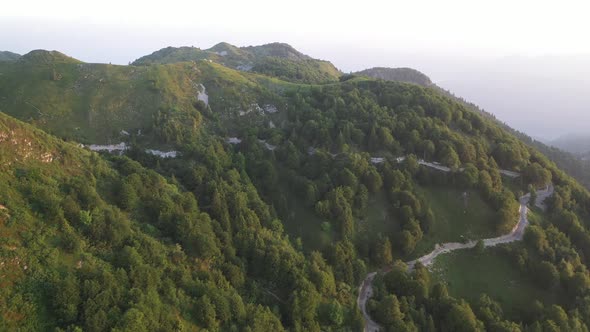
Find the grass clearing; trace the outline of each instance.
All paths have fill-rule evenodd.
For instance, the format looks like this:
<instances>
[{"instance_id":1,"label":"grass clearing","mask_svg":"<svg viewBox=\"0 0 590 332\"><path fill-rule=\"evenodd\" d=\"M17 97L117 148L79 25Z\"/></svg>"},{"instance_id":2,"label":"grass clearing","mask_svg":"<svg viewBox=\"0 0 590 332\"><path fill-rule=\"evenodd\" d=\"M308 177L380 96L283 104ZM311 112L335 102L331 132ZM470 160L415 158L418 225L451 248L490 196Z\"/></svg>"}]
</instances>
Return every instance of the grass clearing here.
<instances>
[{"instance_id":1,"label":"grass clearing","mask_svg":"<svg viewBox=\"0 0 590 332\"><path fill-rule=\"evenodd\" d=\"M503 309L508 315L515 316L530 306L536 299L547 305L561 302L555 295L548 291L537 287L533 281L519 270L499 248L486 248L483 254L479 254L472 250L463 250L457 251L437 257L431 269L434 278L447 284L450 294L456 297L464 298L472 303L476 302L483 292L500 303Z\"/></svg>"},{"instance_id":2,"label":"grass clearing","mask_svg":"<svg viewBox=\"0 0 590 332\"><path fill-rule=\"evenodd\" d=\"M359 222L359 231L368 233L370 239L375 239L379 233L386 235L390 235L399 231L401 227L399 222L391 212L389 208L385 192L382 190L370 196L367 208L366 217Z\"/></svg>"},{"instance_id":3,"label":"grass clearing","mask_svg":"<svg viewBox=\"0 0 590 332\"><path fill-rule=\"evenodd\" d=\"M434 249L435 244L449 242L461 242L467 239L477 239L493 237L498 235L495 229L495 225L494 221L495 213L491 208L483 199L479 193L473 190L464 191L459 189L438 187L417 187L417 190L431 208L435 218L435 222L432 229L427 233L417 245L415 250L413 256L418 257L431 251ZM467 193L466 198L462 193Z\"/></svg>"},{"instance_id":4,"label":"grass clearing","mask_svg":"<svg viewBox=\"0 0 590 332\"><path fill-rule=\"evenodd\" d=\"M322 222L327 221L322 219L317 215L312 207L308 207L304 201L286 187L284 191L285 192L288 215L282 217L284 228L287 234L293 239L300 237L303 244L303 249L308 252L315 250L322 250L334 242L336 236L333 225L330 230L322 230Z\"/></svg>"}]
</instances>

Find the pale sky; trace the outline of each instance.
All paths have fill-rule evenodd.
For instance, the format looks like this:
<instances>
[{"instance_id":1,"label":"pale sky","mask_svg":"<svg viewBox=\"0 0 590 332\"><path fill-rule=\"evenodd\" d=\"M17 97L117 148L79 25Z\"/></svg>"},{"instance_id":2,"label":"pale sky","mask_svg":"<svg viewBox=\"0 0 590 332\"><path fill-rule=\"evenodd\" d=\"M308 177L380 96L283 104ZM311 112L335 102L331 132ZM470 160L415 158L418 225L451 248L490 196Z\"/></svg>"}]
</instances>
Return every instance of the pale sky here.
<instances>
[{"instance_id":1,"label":"pale sky","mask_svg":"<svg viewBox=\"0 0 590 332\"><path fill-rule=\"evenodd\" d=\"M164 1L110 0L95 1L71 0L31 0L27 1L5 1L0 12L0 48L22 53L38 48L58 49L85 61L125 63L147 53L166 46L192 45L206 49L220 41L226 41L240 46L278 41L284 41L314 56L323 55L327 49L344 50L350 47L389 52L419 53L481 57L513 55L533 55L590 53L590 45L587 41L590 24L588 17L590 5L587 0L546 1L542 0L507 0L481 1L475 0L331 1L311 0L285 1L271 0L228 1L168 0ZM335 64L346 71L360 69L353 63Z\"/></svg>"},{"instance_id":2,"label":"pale sky","mask_svg":"<svg viewBox=\"0 0 590 332\"><path fill-rule=\"evenodd\" d=\"M276 41L285 42L313 57L331 61L345 73L375 66L416 68L430 76L436 83L481 106L512 126L537 137L553 137L570 132L590 132L590 43L587 36L590 31L590 0L431 0L341 1L303 0L292 1L266 0L231 1L215 0L140 0L17 0L3 2L0 14L0 49L24 54L34 49L58 50L82 61L125 64L166 46L194 46L205 49L223 41L239 46L258 45ZM538 73L546 75L539 80Z\"/></svg>"}]
</instances>

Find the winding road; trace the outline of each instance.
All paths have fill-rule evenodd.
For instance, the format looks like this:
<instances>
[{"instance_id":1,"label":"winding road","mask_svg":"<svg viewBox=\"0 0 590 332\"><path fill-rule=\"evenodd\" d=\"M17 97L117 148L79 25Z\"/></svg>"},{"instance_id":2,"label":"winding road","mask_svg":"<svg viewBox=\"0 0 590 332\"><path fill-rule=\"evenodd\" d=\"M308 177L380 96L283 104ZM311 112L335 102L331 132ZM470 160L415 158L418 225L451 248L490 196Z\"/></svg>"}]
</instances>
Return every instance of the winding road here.
<instances>
[{"instance_id":1,"label":"winding road","mask_svg":"<svg viewBox=\"0 0 590 332\"><path fill-rule=\"evenodd\" d=\"M501 244L522 240L525 230L528 225L527 215L528 211L527 205L530 199L530 193L521 197L519 211L520 216L518 222L512 230L507 234L493 238L483 239L484 247L489 247ZM366 309L366 304L373 294L372 284L378 272L387 272L390 268L385 269L369 273L363 281L359 288L359 294L357 300L357 304L362 313L365 320L364 332L370 332L379 331L380 327L376 322L372 320ZM436 245L433 251L415 260L407 262L408 268L411 272L417 262L426 266L431 265L436 256L456 250L472 248L477 244L476 239L465 243L453 242ZM550 185L545 189L537 191L537 197L535 205L545 211L544 200L553 193L553 186Z\"/></svg>"}]
</instances>

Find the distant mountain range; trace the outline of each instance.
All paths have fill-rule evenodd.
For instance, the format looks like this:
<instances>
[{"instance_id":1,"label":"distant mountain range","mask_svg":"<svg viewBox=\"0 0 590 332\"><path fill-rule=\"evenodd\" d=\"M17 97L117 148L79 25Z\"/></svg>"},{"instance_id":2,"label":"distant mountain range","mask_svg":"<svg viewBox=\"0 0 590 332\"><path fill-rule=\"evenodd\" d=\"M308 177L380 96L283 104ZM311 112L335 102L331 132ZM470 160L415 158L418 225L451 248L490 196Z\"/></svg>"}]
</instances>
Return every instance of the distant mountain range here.
<instances>
[{"instance_id":1,"label":"distant mountain range","mask_svg":"<svg viewBox=\"0 0 590 332\"><path fill-rule=\"evenodd\" d=\"M572 153L579 154L588 154L590 151L590 135L578 134L569 134L547 142L550 145Z\"/></svg>"},{"instance_id":2,"label":"distant mountain range","mask_svg":"<svg viewBox=\"0 0 590 332\"><path fill-rule=\"evenodd\" d=\"M4 61L6 62L19 60L20 56L19 54L7 51L0 51L0 62Z\"/></svg>"}]
</instances>

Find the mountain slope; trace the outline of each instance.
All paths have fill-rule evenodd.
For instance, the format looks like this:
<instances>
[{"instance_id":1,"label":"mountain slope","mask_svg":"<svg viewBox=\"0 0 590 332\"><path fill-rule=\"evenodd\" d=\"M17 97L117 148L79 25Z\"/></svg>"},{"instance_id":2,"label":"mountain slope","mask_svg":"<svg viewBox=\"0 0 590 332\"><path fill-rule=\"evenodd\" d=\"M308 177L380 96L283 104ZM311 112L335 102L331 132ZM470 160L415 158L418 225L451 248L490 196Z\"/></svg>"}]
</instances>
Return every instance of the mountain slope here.
<instances>
[{"instance_id":1,"label":"mountain slope","mask_svg":"<svg viewBox=\"0 0 590 332\"><path fill-rule=\"evenodd\" d=\"M257 210L234 206L228 213L228 224L222 226L198 207L195 196L126 157L110 157L105 160L96 154L64 142L0 113L0 178L7 186L0 187L0 281L0 325L7 330L70 330L105 331L203 329L274 331L284 331L283 324L267 305L285 306L284 312L299 310L279 299L302 290L289 276L300 276L296 283L306 282L306 264L302 255L294 250L281 232L268 228L269 212L246 179L240 180L240 174L232 174L233 179L241 182L230 184L216 174L209 175L218 182L209 189L222 191L231 197L244 196L242 202ZM282 281L278 284L270 282L271 275L256 270L264 265L273 267L272 273ZM263 245L264 249L279 254L270 261L257 246ZM305 290L317 292L307 280ZM238 213L249 226L240 225Z\"/></svg>"},{"instance_id":2,"label":"mountain slope","mask_svg":"<svg viewBox=\"0 0 590 332\"><path fill-rule=\"evenodd\" d=\"M11 61L15 61L19 59L20 57L20 55L19 54L7 51L0 51L0 62Z\"/></svg>"},{"instance_id":3,"label":"mountain slope","mask_svg":"<svg viewBox=\"0 0 590 332\"><path fill-rule=\"evenodd\" d=\"M431 88L439 92L443 95L453 99L473 111L481 114L487 118L497 122L501 127L510 132L525 143L533 146L573 177L588 189L590 189L590 162L583 160L579 157L567 151L566 144L562 145L560 150L559 144L555 143L553 147L536 140L521 132L520 132L497 120L494 115L481 109L476 105L461 98L456 96L452 93L431 83L430 79L425 75L412 69L402 68L373 68L355 73L355 75L366 76L390 81L405 82L416 84Z\"/></svg>"},{"instance_id":4,"label":"mountain slope","mask_svg":"<svg viewBox=\"0 0 590 332\"><path fill-rule=\"evenodd\" d=\"M22 56L18 60L22 63L26 63L30 65L46 65L51 64L51 65L63 63L77 64L82 62L57 51L34 50Z\"/></svg>"},{"instance_id":5,"label":"mountain slope","mask_svg":"<svg viewBox=\"0 0 590 332\"><path fill-rule=\"evenodd\" d=\"M363 322L356 303L358 287L368 270L387 268L390 272L376 275L375 294L367 309L379 324L391 330L531 330L559 324L563 330L585 329L590 323L589 233L590 194L531 146L527 145L496 121L431 87L359 77L329 84L299 84L256 73L242 72L211 61L124 67L80 64L15 64L3 67L18 84L3 81L2 110L64 138L72 139L69 129L82 126L99 140L125 139L131 146L124 157L92 153L43 133L2 114L2 123L21 126L32 142L50 142L29 157L51 152L52 162L8 163L1 179L12 185L0 188L2 203L9 213L5 239L23 247L16 257L11 254L12 243L1 252L12 260L28 252L27 269L11 269L18 278L1 290L7 294L2 326L28 329L141 330L189 329L275 331L323 331L360 330ZM512 230L518 219L518 195L552 183L556 189L544 212L531 207L531 224L522 243L503 246L501 267L535 290L524 299L522 308L536 308L534 312L511 310L512 298L484 297L485 288L469 289L467 300L452 286L418 265L412 274L398 260L409 261L434 249L435 244L496 236ZM146 132L123 138L110 133L113 119L126 116L128 103L151 93L158 97L142 103L134 118ZM79 96L98 98L97 91L103 82L111 91L100 99L115 106L98 110L106 121L96 121L66 116L70 113L85 113L85 103L74 104ZM93 76L102 70L112 75L110 80L93 79L81 94L69 93L87 66ZM172 145L180 152L176 157L162 158L143 152L146 144ZM0 146L7 161L25 157L28 150L14 152L15 145L10 135ZM32 118L24 101L31 98L51 111L52 117ZM239 51L222 44L216 51ZM28 308L20 298L36 299ZM53 68L64 77L53 81ZM124 77L120 89L113 77ZM500 168L514 171L502 176ZM463 266L446 266L451 269L471 268ZM132 119L120 122L131 127ZM549 299L541 306L534 302Z\"/></svg>"},{"instance_id":6,"label":"mountain slope","mask_svg":"<svg viewBox=\"0 0 590 332\"><path fill-rule=\"evenodd\" d=\"M120 140L121 132L136 133L141 129L145 135L153 135L156 130L154 122L158 112L174 112L174 108L193 109L201 86L195 81L199 75L197 66L186 64L146 67L131 67L81 63L60 53L35 51L22 57L17 63L0 63L0 70L4 73L0 77L0 110L6 113L35 124L66 139L72 139L84 143L107 143ZM197 114L193 114L194 121L198 123Z\"/></svg>"},{"instance_id":7,"label":"mountain slope","mask_svg":"<svg viewBox=\"0 0 590 332\"><path fill-rule=\"evenodd\" d=\"M432 84L430 78L424 74L414 69L408 68L394 68L377 67L373 68L367 69L354 73L355 75L366 76L377 79L381 79L385 80L403 82L417 84L423 86L428 86Z\"/></svg>"},{"instance_id":8,"label":"mountain slope","mask_svg":"<svg viewBox=\"0 0 590 332\"><path fill-rule=\"evenodd\" d=\"M318 83L323 82L336 81L341 73L328 61L317 60L301 53L287 44L281 43L274 43L257 46L251 46L238 48L227 43L220 43L207 50L191 47L181 47L177 48L171 47L165 48L138 59L132 63L136 65L160 64L202 60L207 59L235 69L260 73L295 82Z\"/></svg>"}]
</instances>

